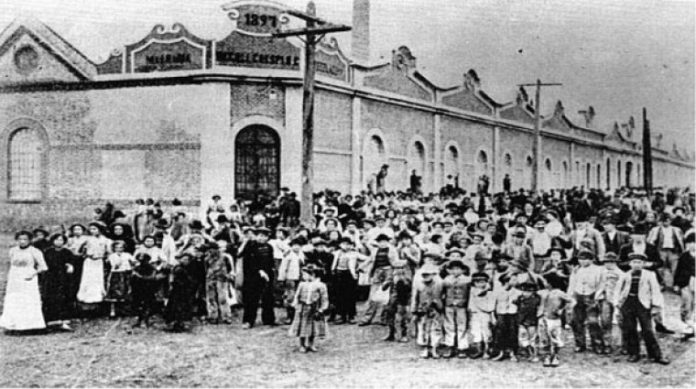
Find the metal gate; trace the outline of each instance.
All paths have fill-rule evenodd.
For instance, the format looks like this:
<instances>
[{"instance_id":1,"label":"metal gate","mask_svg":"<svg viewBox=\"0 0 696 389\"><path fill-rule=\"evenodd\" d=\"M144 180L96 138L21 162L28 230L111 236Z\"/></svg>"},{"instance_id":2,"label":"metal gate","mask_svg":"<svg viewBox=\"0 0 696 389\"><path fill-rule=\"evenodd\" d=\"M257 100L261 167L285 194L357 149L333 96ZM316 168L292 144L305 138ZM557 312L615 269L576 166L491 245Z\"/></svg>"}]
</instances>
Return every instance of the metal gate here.
<instances>
[{"instance_id":1,"label":"metal gate","mask_svg":"<svg viewBox=\"0 0 696 389\"><path fill-rule=\"evenodd\" d=\"M277 196L279 192L280 168L280 142L277 133L271 128L260 125L255 125L244 128L237 136L235 143L235 193L237 198L252 200L256 195Z\"/></svg>"}]
</instances>

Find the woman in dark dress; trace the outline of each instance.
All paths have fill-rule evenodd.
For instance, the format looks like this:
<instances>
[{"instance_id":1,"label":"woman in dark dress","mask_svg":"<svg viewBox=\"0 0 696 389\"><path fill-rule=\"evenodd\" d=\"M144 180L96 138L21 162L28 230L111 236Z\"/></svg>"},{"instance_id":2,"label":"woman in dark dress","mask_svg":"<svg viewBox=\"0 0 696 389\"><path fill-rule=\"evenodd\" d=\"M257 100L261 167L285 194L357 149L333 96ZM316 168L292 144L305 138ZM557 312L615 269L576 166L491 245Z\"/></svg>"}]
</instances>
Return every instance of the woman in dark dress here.
<instances>
[{"instance_id":1,"label":"woman in dark dress","mask_svg":"<svg viewBox=\"0 0 696 389\"><path fill-rule=\"evenodd\" d=\"M64 246L67 242L67 237L62 234L55 234L48 239L51 244L44 252L44 257L48 270L40 275L40 288L42 296L42 307L45 320L48 325L60 326L61 330L71 331L72 329L69 324L69 319L72 313L72 307L70 295L71 287L71 275L74 270L74 264L75 258L72 252Z\"/></svg>"}]
</instances>

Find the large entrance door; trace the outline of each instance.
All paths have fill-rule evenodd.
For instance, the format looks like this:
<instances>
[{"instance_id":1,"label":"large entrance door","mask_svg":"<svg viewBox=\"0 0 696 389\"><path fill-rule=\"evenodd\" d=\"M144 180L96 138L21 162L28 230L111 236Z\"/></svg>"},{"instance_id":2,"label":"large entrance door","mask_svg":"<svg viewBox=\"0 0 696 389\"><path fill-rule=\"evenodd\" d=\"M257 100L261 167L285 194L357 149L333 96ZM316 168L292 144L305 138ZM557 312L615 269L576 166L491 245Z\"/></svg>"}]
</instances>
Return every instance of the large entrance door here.
<instances>
[{"instance_id":1,"label":"large entrance door","mask_svg":"<svg viewBox=\"0 0 696 389\"><path fill-rule=\"evenodd\" d=\"M277 133L271 128L261 125L252 125L241 130L236 137L235 146L235 189L236 197L251 200L256 195L276 196L279 192L280 172L280 143Z\"/></svg>"}]
</instances>

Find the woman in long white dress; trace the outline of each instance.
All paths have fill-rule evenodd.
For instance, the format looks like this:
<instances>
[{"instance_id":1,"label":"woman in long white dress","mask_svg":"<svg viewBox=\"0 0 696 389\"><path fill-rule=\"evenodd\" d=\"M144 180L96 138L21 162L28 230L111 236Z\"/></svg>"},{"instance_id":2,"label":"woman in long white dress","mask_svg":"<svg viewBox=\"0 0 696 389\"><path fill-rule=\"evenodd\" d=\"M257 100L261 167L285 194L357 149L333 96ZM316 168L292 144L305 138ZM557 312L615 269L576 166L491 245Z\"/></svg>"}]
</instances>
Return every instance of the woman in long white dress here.
<instances>
[{"instance_id":1,"label":"woman in long white dress","mask_svg":"<svg viewBox=\"0 0 696 389\"><path fill-rule=\"evenodd\" d=\"M13 247L9 250L10 268L8 277L2 315L0 319L0 327L7 330L16 331L42 329L46 327L42 311L42 306L38 282L38 274L47 270L47 266L45 262L41 251L30 245L32 234L27 231L20 231L15 236L18 246Z\"/></svg>"},{"instance_id":2,"label":"woman in long white dress","mask_svg":"<svg viewBox=\"0 0 696 389\"><path fill-rule=\"evenodd\" d=\"M97 304L103 302L106 293L105 284L104 263L110 251L111 241L102 234L106 227L102 223L98 222L93 222L88 225L90 235L86 240L84 247L85 258L82 270L82 275L79 290L77 296L77 300L82 303L89 304Z\"/></svg>"}]
</instances>

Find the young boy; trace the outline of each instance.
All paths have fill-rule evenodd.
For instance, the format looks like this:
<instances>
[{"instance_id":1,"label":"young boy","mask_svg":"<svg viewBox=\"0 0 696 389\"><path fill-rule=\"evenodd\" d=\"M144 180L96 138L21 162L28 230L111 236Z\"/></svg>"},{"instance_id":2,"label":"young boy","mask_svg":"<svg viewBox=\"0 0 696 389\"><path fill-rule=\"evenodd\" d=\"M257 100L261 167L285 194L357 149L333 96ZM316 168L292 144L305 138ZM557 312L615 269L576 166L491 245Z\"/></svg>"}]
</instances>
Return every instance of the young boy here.
<instances>
[{"instance_id":1,"label":"young boy","mask_svg":"<svg viewBox=\"0 0 696 389\"><path fill-rule=\"evenodd\" d=\"M584 352L586 349L586 339L585 330L589 328L593 351L599 354L602 341L602 336L601 329L599 325L599 310L596 303L597 294L600 290L600 276L601 268L593 264L595 256L593 251L585 249L581 249L577 256L579 265L570 276L569 282L568 293L575 299L576 303L573 312L573 328L575 343L575 352Z\"/></svg>"},{"instance_id":2,"label":"young boy","mask_svg":"<svg viewBox=\"0 0 696 389\"><path fill-rule=\"evenodd\" d=\"M183 253L177 259L177 264L172 270L172 279L171 288L164 314L164 316L168 331L177 332L187 331L189 328L187 324L191 319L193 314L193 294L195 290L195 283L190 273L190 269L192 258L191 253Z\"/></svg>"},{"instance_id":3,"label":"young boy","mask_svg":"<svg viewBox=\"0 0 696 389\"><path fill-rule=\"evenodd\" d=\"M444 343L448 348L448 352L445 357L450 358L456 355L461 358L466 358L465 352L469 345L466 338L467 316L466 308L468 303L470 284L470 278L464 275L464 270L465 266L463 262L458 260L452 260L447 265L449 274L442 282L443 293L445 297L444 322Z\"/></svg>"},{"instance_id":4,"label":"young boy","mask_svg":"<svg viewBox=\"0 0 696 389\"><path fill-rule=\"evenodd\" d=\"M283 300L286 307L286 317L285 324L291 324L294 317L294 308L291 303L294 297L297 286L300 280L301 272L300 270L304 264L305 260L305 255L302 251L302 247L305 241L303 237L296 237L290 243L290 249L282 258L278 272L278 281L283 284L284 298Z\"/></svg>"},{"instance_id":5,"label":"young boy","mask_svg":"<svg viewBox=\"0 0 696 389\"><path fill-rule=\"evenodd\" d=\"M531 280L529 280L517 286L520 291L519 295L514 302L518 308L517 318L519 325L519 346L526 351L531 361L535 363L539 361L537 354L537 336L538 318L541 314L540 307L541 299L537 292L537 284Z\"/></svg>"},{"instance_id":6,"label":"young boy","mask_svg":"<svg viewBox=\"0 0 696 389\"><path fill-rule=\"evenodd\" d=\"M229 292L230 282L234 277L232 265L228 258L224 254L217 243L211 242L206 247L204 256L205 260L206 282L207 321L212 324L218 324L222 322L225 324L231 324L232 320L230 303L228 298Z\"/></svg>"},{"instance_id":7,"label":"young boy","mask_svg":"<svg viewBox=\"0 0 696 389\"><path fill-rule=\"evenodd\" d=\"M562 335L563 328L562 319L566 307L572 308L574 301L569 295L562 291L562 287L565 282L562 276L554 272L548 273L544 276L547 284L547 289L538 292L541 297L541 302L542 316L539 321L539 334L541 347L546 354L543 363L545 367L555 367L559 366L558 353L563 344Z\"/></svg>"},{"instance_id":8,"label":"young boy","mask_svg":"<svg viewBox=\"0 0 696 389\"><path fill-rule=\"evenodd\" d=\"M472 274L472 287L470 291L468 306L470 317L470 330L472 341L469 357L475 359L482 357L489 357L489 346L491 339L491 331L490 327L494 322L494 303L493 294L490 290L489 281L489 275L484 272L480 272Z\"/></svg>"},{"instance_id":9,"label":"young boy","mask_svg":"<svg viewBox=\"0 0 696 389\"><path fill-rule=\"evenodd\" d=\"M496 323L494 337L494 341L498 354L491 358L493 361L499 361L509 357L511 361L517 362L516 354L518 349L518 335L519 325L517 319L517 314L518 310L517 305L513 303L519 294L517 289L512 288L509 275L506 273L498 276L498 284L494 286L494 296Z\"/></svg>"},{"instance_id":10,"label":"young boy","mask_svg":"<svg viewBox=\"0 0 696 389\"><path fill-rule=\"evenodd\" d=\"M420 280L414 284L414 291L411 302L411 310L415 315L417 319L417 344L422 347L421 358L439 358L437 351L437 347L440 341L442 321L441 316L443 307L442 296L442 280L437 276L439 269L434 264L426 264L420 270Z\"/></svg>"},{"instance_id":11,"label":"young boy","mask_svg":"<svg viewBox=\"0 0 696 389\"><path fill-rule=\"evenodd\" d=\"M135 256L138 263L133 270L131 281L132 299L132 303L135 311L138 317L136 322L132 327L139 327L144 320L146 327L149 327L149 320L155 308L156 302L156 293L160 279L157 274L155 267L150 262L150 256L145 253L140 253Z\"/></svg>"},{"instance_id":12,"label":"young boy","mask_svg":"<svg viewBox=\"0 0 696 389\"><path fill-rule=\"evenodd\" d=\"M612 351L612 326L614 314L614 299L619 281L624 277L625 273L617 267L618 255L613 252L607 252L602 259L603 268L600 274L600 288L596 295L599 306L600 314L600 325L603 337L603 345L602 354L610 354Z\"/></svg>"}]
</instances>

